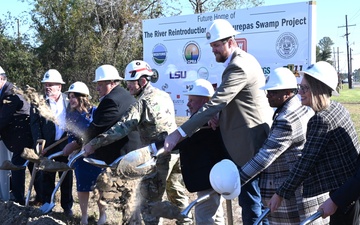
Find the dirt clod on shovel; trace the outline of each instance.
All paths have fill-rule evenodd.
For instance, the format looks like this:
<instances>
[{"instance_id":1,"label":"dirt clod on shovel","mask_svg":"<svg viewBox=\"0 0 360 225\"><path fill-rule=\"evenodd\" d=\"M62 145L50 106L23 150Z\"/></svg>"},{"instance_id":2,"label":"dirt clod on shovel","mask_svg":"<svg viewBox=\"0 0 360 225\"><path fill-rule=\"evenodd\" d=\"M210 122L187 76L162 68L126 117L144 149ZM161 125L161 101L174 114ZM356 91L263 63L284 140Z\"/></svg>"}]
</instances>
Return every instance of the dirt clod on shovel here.
<instances>
[{"instance_id":1,"label":"dirt clod on shovel","mask_svg":"<svg viewBox=\"0 0 360 225\"><path fill-rule=\"evenodd\" d=\"M0 170L18 170L25 169L21 166L18 166L14 165L11 161L7 160L5 160L0 167Z\"/></svg>"},{"instance_id":2,"label":"dirt clod on shovel","mask_svg":"<svg viewBox=\"0 0 360 225\"><path fill-rule=\"evenodd\" d=\"M62 162L54 161L49 159L45 157L41 160L39 167L39 170L42 170L50 172L65 171L73 169L69 167L66 163Z\"/></svg>"},{"instance_id":3,"label":"dirt clod on shovel","mask_svg":"<svg viewBox=\"0 0 360 225\"><path fill-rule=\"evenodd\" d=\"M123 179L135 179L140 178L148 174L152 171L153 167L138 168L138 166L143 164L151 159L151 155L147 149L139 149L130 152L124 156L124 158L120 161L118 166L117 169L117 173L121 175Z\"/></svg>"},{"instance_id":4,"label":"dirt clod on shovel","mask_svg":"<svg viewBox=\"0 0 360 225\"><path fill-rule=\"evenodd\" d=\"M168 201L164 201L160 202L156 202L151 204L151 211L152 215L159 217L164 217L164 218L181 220L184 219L179 208Z\"/></svg>"},{"instance_id":5,"label":"dirt clod on shovel","mask_svg":"<svg viewBox=\"0 0 360 225\"><path fill-rule=\"evenodd\" d=\"M34 149L28 148L24 148L23 153L22 151L21 157L34 163L40 163L40 156L35 153Z\"/></svg>"}]
</instances>

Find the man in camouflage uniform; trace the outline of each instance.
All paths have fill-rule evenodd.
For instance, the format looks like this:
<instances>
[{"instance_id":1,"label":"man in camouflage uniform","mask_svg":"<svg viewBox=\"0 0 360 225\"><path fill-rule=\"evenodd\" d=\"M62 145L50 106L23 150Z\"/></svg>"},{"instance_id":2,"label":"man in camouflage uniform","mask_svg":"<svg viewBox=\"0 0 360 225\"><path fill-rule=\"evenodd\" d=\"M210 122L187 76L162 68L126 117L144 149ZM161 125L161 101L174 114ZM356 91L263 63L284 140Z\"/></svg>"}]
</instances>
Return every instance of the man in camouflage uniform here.
<instances>
[{"instance_id":1,"label":"man in camouflage uniform","mask_svg":"<svg viewBox=\"0 0 360 225\"><path fill-rule=\"evenodd\" d=\"M176 129L175 116L173 102L168 94L152 86L150 83L151 78L154 77L155 73L145 61L136 60L127 65L125 72L125 78L129 92L137 98L137 102L133 104L117 123L107 131L99 135L88 143L84 148L86 154L90 154L100 147L110 144L126 136L128 133L137 128L140 134L140 137L144 146L159 141L163 141L163 138L159 137L161 133L166 132L170 133ZM140 185L140 191L142 199L141 204L141 214L146 225L159 224L160 218L151 214L151 205L156 202L161 201L165 190L168 198L172 203L181 209L185 208L188 203L188 199L185 193L185 188L182 179L178 152L170 154L163 154L159 156L156 165L156 170L142 178ZM177 221L184 225L185 221Z\"/></svg>"}]
</instances>

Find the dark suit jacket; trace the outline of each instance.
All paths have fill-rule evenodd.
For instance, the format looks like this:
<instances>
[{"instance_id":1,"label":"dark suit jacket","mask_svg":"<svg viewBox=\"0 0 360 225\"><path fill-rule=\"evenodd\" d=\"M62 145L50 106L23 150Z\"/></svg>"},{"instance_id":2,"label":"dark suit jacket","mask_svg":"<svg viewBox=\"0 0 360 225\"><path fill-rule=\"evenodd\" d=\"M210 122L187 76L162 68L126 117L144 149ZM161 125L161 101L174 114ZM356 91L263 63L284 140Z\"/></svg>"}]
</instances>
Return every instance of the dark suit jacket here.
<instances>
[{"instance_id":1,"label":"dark suit jacket","mask_svg":"<svg viewBox=\"0 0 360 225\"><path fill-rule=\"evenodd\" d=\"M105 96L101 101L97 109L94 114L93 119L89 127L86 132L84 139L83 144L85 144L98 135L104 132L110 128L120 119L122 115L130 106L132 104L136 102L136 100L128 91L118 85L117 87L113 88L110 93ZM120 156L120 151L128 141L128 136L113 143L103 147L97 149L93 156L96 158L104 161L108 164L112 162Z\"/></svg>"},{"instance_id":2,"label":"dark suit jacket","mask_svg":"<svg viewBox=\"0 0 360 225\"><path fill-rule=\"evenodd\" d=\"M30 129L29 118L30 105L21 95L15 94L12 92L13 84L9 82L6 82L2 90L0 98L0 134L3 141L5 145L10 151L15 152L22 152L25 147L32 147L32 141Z\"/></svg>"},{"instance_id":3,"label":"dark suit jacket","mask_svg":"<svg viewBox=\"0 0 360 225\"><path fill-rule=\"evenodd\" d=\"M333 201L338 207L338 209L339 209L345 212L352 203L360 198L360 157L358 157L357 164L357 169L355 174L351 177L338 189L330 194L330 196Z\"/></svg>"},{"instance_id":4,"label":"dark suit jacket","mask_svg":"<svg viewBox=\"0 0 360 225\"><path fill-rule=\"evenodd\" d=\"M210 171L215 164L225 158L229 158L222 140L219 128L215 131L210 128L199 129L194 135L185 139L176 146L175 149L179 149L180 151L181 173L182 172L184 182L186 187L189 192L194 192L206 190L212 188L209 178Z\"/></svg>"},{"instance_id":5,"label":"dark suit jacket","mask_svg":"<svg viewBox=\"0 0 360 225\"><path fill-rule=\"evenodd\" d=\"M55 125L52 121L48 120L40 115L38 109L32 105L31 107L30 114L30 122L31 130L33 138L33 149L35 149L37 142L38 139L44 139L46 140L45 147L49 146L50 145L55 142L55 138L56 130ZM66 141L65 141L61 143L61 144L50 150L44 156L48 156L63 149L67 143ZM68 107L69 101L66 94L62 93L62 97L66 108ZM62 137L64 137L68 134L65 131Z\"/></svg>"}]
</instances>

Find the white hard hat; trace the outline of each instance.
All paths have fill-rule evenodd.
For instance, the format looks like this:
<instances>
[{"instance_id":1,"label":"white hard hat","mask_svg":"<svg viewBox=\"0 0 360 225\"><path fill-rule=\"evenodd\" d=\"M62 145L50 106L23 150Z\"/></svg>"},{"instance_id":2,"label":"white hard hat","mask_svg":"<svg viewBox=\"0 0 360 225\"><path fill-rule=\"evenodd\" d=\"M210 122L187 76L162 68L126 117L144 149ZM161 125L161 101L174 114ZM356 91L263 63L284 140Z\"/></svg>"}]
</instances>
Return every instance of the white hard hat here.
<instances>
[{"instance_id":1,"label":"white hard hat","mask_svg":"<svg viewBox=\"0 0 360 225\"><path fill-rule=\"evenodd\" d=\"M272 71L269 76L266 82L265 86L264 86L259 89L266 90L276 90L293 89L297 89L297 81L295 76L292 71L287 68L283 67L279 67Z\"/></svg>"},{"instance_id":2,"label":"white hard hat","mask_svg":"<svg viewBox=\"0 0 360 225\"><path fill-rule=\"evenodd\" d=\"M55 69L49 69L44 75L43 79L42 79L41 83L56 83L65 84L65 83L62 78L61 74Z\"/></svg>"},{"instance_id":3,"label":"white hard hat","mask_svg":"<svg viewBox=\"0 0 360 225\"><path fill-rule=\"evenodd\" d=\"M89 90L86 84L82 82L78 81L70 85L69 89L65 93L73 92L74 93L79 93L84 95L89 96L89 98L91 97L89 93Z\"/></svg>"},{"instance_id":4,"label":"white hard hat","mask_svg":"<svg viewBox=\"0 0 360 225\"><path fill-rule=\"evenodd\" d=\"M124 80L120 76L117 69L114 66L110 65L103 65L99 67L98 67L95 72L95 80L92 81L95 82L102 81L117 80Z\"/></svg>"},{"instance_id":5,"label":"white hard hat","mask_svg":"<svg viewBox=\"0 0 360 225\"><path fill-rule=\"evenodd\" d=\"M206 34L207 44L230 37L231 37L241 33L237 31L233 28L233 27L227 20L223 19L217 19L210 23L210 24L207 29L207 30Z\"/></svg>"},{"instance_id":6,"label":"white hard hat","mask_svg":"<svg viewBox=\"0 0 360 225\"><path fill-rule=\"evenodd\" d=\"M225 199L230 200L235 198L238 197L241 191L241 184L239 172L236 165L230 160L228 159L223 159L223 160L215 164L212 168L209 176L211 185L213 189L224 197Z\"/></svg>"},{"instance_id":7,"label":"white hard hat","mask_svg":"<svg viewBox=\"0 0 360 225\"><path fill-rule=\"evenodd\" d=\"M144 76L151 77L154 73L150 66L146 62L139 60L134 60L128 64L125 70L125 80L128 81L132 81L140 79L141 76Z\"/></svg>"},{"instance_id":8,"label":"white hard hat","mask_svg":"<svg viewBox=\"0 0 360 225\"><path fill-rule=\"evenodd\" d=\"M0 75L5 74L5 72L1 66L0 67L0 74L2 74Z\"/></svg>"},{"instance_id":9,"label":"white hard hat","mask_svg":"<svg viewBox=\"0 0 360 225\"><path fill-rule=\"evenodd\" d=\"M298 72L302 75L306 74L318 80L326 85L333 91L333 95L338 95L338 93L336 90L336 88L338 84L338 75L335 69L332 65L327 62L323 61L319 61L314 64L310 65L306 70Z\"/></svg>"},{"instance_id":10,"label":"white hard hat","mask_svg":"<svg viewBox=\"0 0 360 225\"><path fill-rule=\"evenodd\" d=\"M212 97L214 93L214 89L211 83L207 80L201 78L196 80L195 80L190 88L190 90L186 93L183 95L192 95L201 96Z\"/></svg>"}]
</instances>

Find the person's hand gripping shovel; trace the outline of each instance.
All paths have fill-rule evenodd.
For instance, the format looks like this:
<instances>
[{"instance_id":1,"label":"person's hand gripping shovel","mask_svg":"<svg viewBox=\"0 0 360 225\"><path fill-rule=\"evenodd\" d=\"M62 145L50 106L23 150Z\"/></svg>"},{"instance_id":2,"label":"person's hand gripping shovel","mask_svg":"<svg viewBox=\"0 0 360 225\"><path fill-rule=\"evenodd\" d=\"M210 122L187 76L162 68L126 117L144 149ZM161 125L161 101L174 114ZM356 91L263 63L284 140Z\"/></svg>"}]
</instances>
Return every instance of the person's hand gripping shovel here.
<instances>
[{"instance_id":1,"label":"person's hand gripping shovel","mask_svg":"<svg viewBox=\"0 0 360 225\"><path fill-rule=\"evenodd\" d=\"M137 166L136 168L141 169L146 168L150 168L156 165L157 160L159 155L166 153L163 147L164 146L164 142L162 140L161 142L151 143L147 148L151 156L151 159Z\"/></svg>"}]
</instances>

